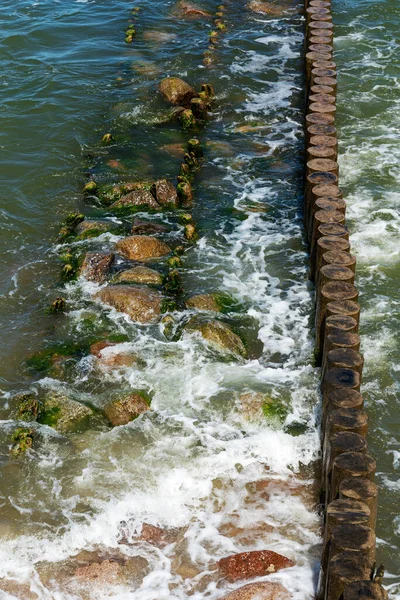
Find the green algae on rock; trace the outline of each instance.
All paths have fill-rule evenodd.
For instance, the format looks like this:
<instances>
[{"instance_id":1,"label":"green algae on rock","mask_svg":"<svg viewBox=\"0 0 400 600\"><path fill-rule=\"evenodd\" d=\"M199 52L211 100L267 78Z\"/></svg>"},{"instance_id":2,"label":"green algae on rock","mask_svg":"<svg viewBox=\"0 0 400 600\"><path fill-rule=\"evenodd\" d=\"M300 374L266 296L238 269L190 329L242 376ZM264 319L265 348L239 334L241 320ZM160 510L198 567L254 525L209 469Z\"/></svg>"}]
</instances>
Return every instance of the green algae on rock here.
<instances>
[{"instance_id":1,"label":"green algae on rock","mask_svg":"<svg viewBox=\"0 0 400 600\"><path fill-rule=\"evenodd\" d=\"M38 422L51 427L62 433L80 430L88 424L90 417L94 414L93 410L85 405L70 398L64 394L58 391L50 390L45 395L43 402L43 410L38 418Z\"/></svg>"},{"instance_id":2,"label":"green algae on rock","mask_svg":"<svg viewBox=\"0 0 400 600\"><path fill-rule=\"evenodd\" d=\"M114 210L116 209L123 212L128 212L137 211L141 209L146 208L158 211L162 209L161 205L156 200L149 190L141 189L138 190L134 190L126 194L121 196L109 207Z\"/></svg>"},{"instance_id":3,"label":"green algae on rock","mask_svg":"<svg viewBox=\"0 0 400 600\"><path fill-rule=\"evenodd\" d=\"M198 294L189 298L186 302L186 307L192 309L203 311L207 311L220 312L220 308L213 294Z\"/></svg>"},{"instance_id":4,"label":"green algae on rock","mask_svg":"<svg viewBox=\"0 0 400 600\"><path fill-rule=\"evenodd\" d=\"M196 316L189 320L185 327L186 331L193 332L198 331L207 342L221 350L236 355L247 358L247 350L241 338L225 323L215 320L205 320Z\"/></svg>"},{"instance_id":5,"label":"green algae on rock","mask_svg":"<svg viewBox=\"0 0 400 600\"><path fill-rule=\"evenodd\" d=\"M135 419L140 415L150 410L151 400L145 392L137 391L123 398L115 400L108 405L104 410L106 416L111 425L116 426L124 425Z\"/></svg>"},{"instance_id":6,"label":"green algae on rock","mask_svg":"<svg viewBox=\"0 0 400 600\"><path fill-rule=\"evenodd\" d=\"M32 448L34 439L34 433L33 429L27 428L19 428L14 431L12 438L12 445L10 450L10 454L15 457L17 457L24 453L28 450Z\"/></svg>"},{"instance_id":7,"label":"green algae on rock","mask_svg":"<svg viewBox=\"0 0 400 600\"><path fill-rule=\"evenodd\" d=\"M102 289L95 297L120 312L125 313L133 320L140 323L150 323L156 321L162 312L162 297L160 293L144 286L122 285L112 285Z\"/></svg>"},{"instance_id":8,"label":"green algae on rock","mask_svg":"<svg viewBox=\"0 0 400 600\"><path fill-rule=\"evenodd\" d=\"M169 77L162 80L159 85L159 91L164 99L172 104L186 107L190 106L190 103L193 98L198 96L197 92L186 82L179 78L175 77Z\"/></svg>"},{"instance_id":9,"label":"green algae on rock","mask_svg":"<svg viewBox=\"0 0 400 600\"><path fill-rule=\"evenodd\" d=\"M16 419L29 422L30 421L36 421L40 412L40 405L35 394L33 393L21 393L14 397L14 401L18 401L18 406L16 414Z\"/></svg>"}]
</instances>

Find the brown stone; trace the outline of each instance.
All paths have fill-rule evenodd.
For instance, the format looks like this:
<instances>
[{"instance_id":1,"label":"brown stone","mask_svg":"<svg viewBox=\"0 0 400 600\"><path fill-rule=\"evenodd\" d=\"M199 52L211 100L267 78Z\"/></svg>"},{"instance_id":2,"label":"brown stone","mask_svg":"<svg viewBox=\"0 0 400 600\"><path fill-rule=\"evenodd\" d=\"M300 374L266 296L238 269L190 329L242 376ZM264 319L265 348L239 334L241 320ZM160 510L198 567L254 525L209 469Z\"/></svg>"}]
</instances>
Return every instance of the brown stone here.
<instances>
[{"instance_id":1,"label":"brown stone","mask_svg":"<svg viewBox=\"0 0 400 600\"><path fill-rule=\"evenodd\" d=\"M131 233L137 235L147 235L163 233L168 231L168 227L159 223L148 221L143 220L138 218L136 218L133 223Z\"/></svg>"},{"instance_id":2,"label":"brown stone","mask_svg":"<svg viewBox=\"0 0 400 600\"><path fill-rule=\"evenodd\" d=\"M92 563L88 565L80 567L75 571L75 576L87 582L91 582L95 581L99 583L112 584L117 582L120 577L121 567L119 563L111 560L105 560L100 563Z\"/></svg>"},{"instance_id":3,"label":"brown stone","mask_svg":"<svg viewBox=\"0 0 400 600\"><path fill-rule=\"evenodd\" d=\"M111 209L116 208L130 208L128 207L136 208L145 207L157 210L161 210L161 207L156 200L149 190L139 189L130 192L124 195L111 205Z\"/></svg>"},{"instance_id":4,"label":"brown stone","mask_svg":"<svg viewBox=\"0 0 400 600\"><path fill-rule=\"evenodd\" d=\"M114 254L96 253L86 253L81 269L81 274L88 280L97 283L103 283L105 282L111 266L114 260Z\"/></svg>"},{"instance_id":5,"label":"brown stone","mask_svg":"<svg viewBox=\"0 0 400 600\"><path fill-rule=\"evenodd\" d=\"M134 235L120 240L116 245L116 251L126 258L132 260L141 261L158 259L171 253L171 248L159 239L153 237L142 235Z\"/></svg>"},{"instance_id":6,"label":"brown stone","mask_svg":"<svg viewBox=\"0 0 400 600\"><path fill-rule=\"evenodd\" d=\"M201 333L202 337L213 345L217 346L220 350L241 356L247 357L247 350L241 338L231 330L229 326L224 323L215 320L203 321L194 316L187 324L185 328L189 331L197 331Z\"/></svg>"},{"instance_id":7,"label":"brown stone","mask_svg":"<svg viewBox=\"0 0 400 600\"><path fill-rule=\"evenodd\" d=\"M176 207L178 204L178 198L177 193L175 187L172 182L171 182L166 179L162 179L155 182L154 187L154 191L157 202L162 206L169 206Z\"/></svg>"},{"instance_id":8,"label":"brown stone","mask_svg":"<svg viewBox=\"0 0 400 600\"><path fill-rule=\"evenodd\" d=\"M116 285L114 286L108 286L102 289L96 296L99 300L121 312L127 313L132 320L142 323L147 323L155 321L161 313L161 304L162 298L161 294L156 291L143 286Z\"/></svg>"},{"instance_id":9,"label":"brown stone","mask_svg":"<svg viewBox=\"0 0 400 600\"><path fill-rule=\"evenodd\" d=\"M203 311L209 311L220 312L220 308L213 295L211 294L201 294L190 297L186 302L187 308L192 308Z\"/></svg>"},{"instance_id":10,"label":"brown stone","mask_svg":"<svg viewBox=\"0 0 400 600\"><path fill-rule=\"evenodd\" d=\"M263 1L255 0L251 0L248 5L249 10L253 12L265 14L273 16L281 16L287 9L287 7L282 6L267 2Z\"/></svg>"},{"instance_id":11,"label":"brown stone","mask_svg":"<svg viewBox=\"0 0 400 600\"><path fill-rule=\"evenodd\" d=\"M213 16L210 13L194 5L186 2L182 0L179 5L180 11L183 16L187 18L200 18L204 17L209 18Z\"/></svg>"},{"instance_id":12,"label":"brown stone","mask_svg":"<svg viewBox=\"0 0 400 600\"><path fill-rule=\"evenodd\" d=\"M140 393L134 393L120 400L115 401L105 408L104 412L111 425L116 426L124 425L130 422L136 418L141 414L150 410L148 403L146 401Z\"/></svg>"},{"instance_id":13,"label":"brown stone","mask_svg":"<svg viewBox=\"0 0 400 600\"><path fill-rule=\"evenodd\" d=\"M148 285L161 285L163 280L162 275L158 271L142 266L138 266L118 273L113 281L115 283L132 283Z\"/></svg>"},{"instance_id":14,"label":"brown stone","mask_svg":"<svg viewBox=\"0 0 400 600\"><path fill-rule=\"evenodd\" d=\"M175 541L177 536L177 532L170 530L165 530L161 528L147 523L142 523L142 530L140 535L140 539L152 545L162 548L171 543Z\"/></svg>"},{"instance_id":15,"label":"brown stone","mask_svg":"<svg viewBox=\"0 0 400 600\"><path fill-rule=\"evenodd\" d=\"M108 340L104 340L95 343L90 346L90 354L94 355L99 358L101 355L101 351L107 347L111 347L115 345L115 343L107 341Z\"/></svg>"},{"instance_id":16,"label":"brown stone","mask_svg":"<svg viewBox=\"0 0 400 600\"><path fill-rule=\"evenodd\" d=\"M192 99L198 96L197 92L187 83L179 78L173 77L169 77L164 79L160 82L159 89L164 99L174 105L189 107Z\"/></svg>"},{"instance_id":17,"label":"brown stone","mask_svg":"<svg viewBox=\"0 0 400 600\"><path fill-rule=\"evenodd\" d=\"M218 564L221 575L231 582L239 580L263 576L276 572L282 569L294 566L295 563L289 559L272 551L265 550L260 551L244 552L221 559Z\"/></svg>"},{"instance_id":18,"label":"brown stone","mask_svg":"<svg viewBox=\"0 0 400 600\"><path fill-rule=\"evenodd\" d=\"M290 600L291 596L287 590L281 584L274 582L263 582L259 583L252 583L239 588L222 597L220 600Z\"/></svg>"}]
</instances>

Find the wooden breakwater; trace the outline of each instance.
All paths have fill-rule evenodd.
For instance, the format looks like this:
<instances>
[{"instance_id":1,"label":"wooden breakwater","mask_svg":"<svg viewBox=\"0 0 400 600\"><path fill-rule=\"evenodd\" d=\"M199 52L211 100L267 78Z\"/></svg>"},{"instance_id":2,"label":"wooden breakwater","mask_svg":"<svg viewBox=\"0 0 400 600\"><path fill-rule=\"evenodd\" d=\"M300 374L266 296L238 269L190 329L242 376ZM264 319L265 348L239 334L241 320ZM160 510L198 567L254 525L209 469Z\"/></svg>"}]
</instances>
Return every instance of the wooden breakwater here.
<instances>
[{"instance_id":1,"label":"wooden breakwater","mask_svg":"<svg viewBox=\"0 0 400 600\"><path fill-rule=\"evenodd\" d=\"M330 0L305 0L306 50L305 54L306 106L305 126L306 162L304 208L304 222L310 250L311 274L316 289L315 322L315 352L317 363L321 368L322 424L322 463L321 492L324 515L323 549L317 595L318 600L353 600L357 598L383 600L388 596L382 585L383 567L376 567L376 539L377 487L374 481L376 462L368 453L367 441L368 417L364 409L360 386L362 382L363 357L360 353L358 289L354 284L356 259L351 253L348 228L345 223L346 203L339 185L338 147L335 123L337 78L336 65L333 61L334 28Z\"/></svg>"}]
</instances>

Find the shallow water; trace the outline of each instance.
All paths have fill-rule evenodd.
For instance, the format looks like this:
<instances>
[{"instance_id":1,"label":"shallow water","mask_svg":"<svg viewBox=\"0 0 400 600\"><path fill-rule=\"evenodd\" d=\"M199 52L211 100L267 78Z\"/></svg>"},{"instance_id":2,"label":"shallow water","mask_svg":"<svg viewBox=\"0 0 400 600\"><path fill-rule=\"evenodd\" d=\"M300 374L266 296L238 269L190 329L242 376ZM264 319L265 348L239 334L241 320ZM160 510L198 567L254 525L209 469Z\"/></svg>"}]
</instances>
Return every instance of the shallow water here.
<instances>
[{"instance_id":1,"label":"shallow water","mask_svg":"<svg viewBox=\"0 0 400 600\"><path fill-rule=\"evenodd\" d=\"M1 119L3 165L2 202L3 234L0 243L2 266L0 314L4 333L0 365L3 396L1 457L2 541L0 552L4 597L73 598L218 598L236 586L217 579L215 561L231 553L267 547L293 559L297 565L268 578L283 583L297 600L312 597L320 552L314 464L319 449L316 390L319 372L312 367L312 290L307 277L307 260L301 229L302 176L302 22L296 6L282 18L269 18L247 12L243 3L226 6L227 25L212 69L203 68L201 52L206 51L210 20L181 20L173 2L143 3L136 19L137 35L132 46L123 43L131 8L122 2L45 2L5 6L3 92ZM161 77L177 74L196 85L209 80L218 94L211 119L199 136L205 146L205 160L195 179L195 202L192 213L199 230L199 242L185 251L182 278L185 299L193 293L224 292L232 298L229 310L220 318L239 332L250 350L248 360L226 356L188 332L171 340L161 325L140 326L92 301L96 285L81 280L61 287L55 241L59 224L68 212L78 209L95 218L103 213L96 205L85 202L80 191L90 171L100 184L176 175L181 159L166 146L186 143L189 136L177 126L155 124L166 105L154 94ZM371 149L366 148L366 165L356 168L344 159L342 167L364 300L364 335L379 339L379 356L365 345L369 408L375 431L370 445L382 471L388 461L399 467L394 425L387 406L395 402L394 371L388 372L386 347L394 351L396 230L388 239L388 252L367 254L380 240L382 228L397 223L381 213L372 222L371 201L391 179L371 177ZM9 458L10 437L14 428L12 394L29 389L58 390L100 411L110 399L137 388L152 396L152 410L128 425L111 429L100 417L88 430L62 436L46 425L34 426L39 442L25 458ZM105 333L124 334L127 340L109 352L131 351L140 358L136 366L103 370L87 350L70 360L66 368L40 374L28 372L24 360L33 352L63 339L87 347L92 339ZM391 576L396 577L396 524L391 515L395 500L395 475L381 471L380 551ZM80 565L115 557L130 561L129 579L91 589L75 575ZM239 396L252 391L280 400L289 408L283 423L267 421L257 406L252 419L244 411ZM343 22L337 44L338 64L343 57L342 94L354 97L354 85L345 52L355 53L360 40L345 41L353 29L350 6L338 16ZM365 132L343 108L353 105L344 101L340 116L341 154L353 157ZM169 530L169 544L160 549L140 539L143 522ZM48 316L45 308L60 293L69 301L66 316ZM118 237L107 234L80 244L89 250L112 248ZM183 236L174 214L162 217L172 229L165 239L174 246ZM187 310L175 314L177 332L193 313ZM116 141L109 148L99 144L103 134L111 131ZM357 232L361 218L368 223L368 242ZM379 316L393 312L382 337ZM206 1L201 6L214 14L217 5ZM151 32L161 30L165 35L160 43ZM394 185L384 198L394 200ZM382 145L370 136L366 143Z\"/></svg>"}]
</instances>

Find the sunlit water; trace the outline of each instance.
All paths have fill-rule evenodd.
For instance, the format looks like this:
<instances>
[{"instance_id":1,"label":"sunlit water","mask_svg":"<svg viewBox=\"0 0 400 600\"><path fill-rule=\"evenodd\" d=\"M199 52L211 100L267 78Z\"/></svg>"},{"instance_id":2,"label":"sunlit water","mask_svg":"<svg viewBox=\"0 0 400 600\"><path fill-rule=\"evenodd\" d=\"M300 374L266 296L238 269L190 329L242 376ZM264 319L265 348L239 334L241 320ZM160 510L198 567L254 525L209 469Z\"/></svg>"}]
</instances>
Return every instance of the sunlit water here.
<instances>
[{"instance_id":1,"label":"sunlit water","mask_svg":"<svg viewBox=\"0 0 400 600\"><path fill-rule=\"evenodd\" d=\"M250 13L242 3L227 6L227 30L219 46L212 70L201 67L211 25L207 19L189 21L177 18L174 2L143 3L136 24L138 33L131 47L123 42L131 7L122 2L45 2L4 5L1 134L2 167L1 313L3 334L0 382L4 394L1 451L1 568L5 598L133 598L137 600L218 598L236 587L217 578L216 560L239 551L269 548L290 557L297 565L267 578L284 584L298 600L312 597L320 550L313 463L318 456L316 371L312 366L312 290L307 278L307 258L301 230L302 174L302 22L296 7L282 18L268 18ZM185 253L182 277L185 294L221 291L235 299L231 312L219 318L236 328L249 345L250 359L242 360L223 355L189 332L171 342L161 325L139 326L91 300L97 287L82 280L61 288L55 240L59 223L68 212L78 208L94 218L104 213L85 203L80 192L89 168L100 182L176 176L181 160L164 150L167 145L187 142L188 135L175 126L154 126L155 120L165 106L155 93L160 78L175 73L196 85L210 80L218 94L212 118L200 136L206 149L205 162L196 176L194 215L201 239ZM395 208L395 141L384 137L392 149L386 177L375 172L376 155L382 156L382 139L373 140L378 128L365 134L355 90L360 84L357 74L353 80L346 53L356 57L379 80L382 61L390 67L390 36L372 35L378 54L368 63L360 36L348 42L346 35L361 28L351 25L348 6L337 43L338 64L343 56L342 94L351 98L340 110L341 150L353 159L362 139L366 145L359 164L345 161L342 167L355 248L360 260L360 282L364 299L363 333L379 341L365 346L367 362L374 347L366 375L371 420L377 423L371 445L382 472L380 551L391 574L396 577L396 478L388 469L399 466L394 426L395 370L388 372L388 352L394 353L396 228L395 216L389 223L387 210L374 217L370 206L376 197ZM61 436L48 426L35 425L40 442L26 458L9 458L15 392L36 388L39 394L55 388L90 406L102 409L111 397L141 388L152 396L152 411L126 426L111 429L100 419L89 431ZM127 341L115 350L132 350L141 359L136 367L101 371L92 355L74 359L62 374L29 375L23 360L34 351L61 339L83 344L105 331L127 335ZM130 576L114 585L87 586L74 574L80 565L112 558L131 559ZM239 395L253 390L281 400L290 408L284 423L269 422L261 415L249 421L240 406ZM138 539L144 522L170 530L170 543L161 549ZM50 317L44 309L59 293L68 299L66 317ZM119 237L107 235L83 244L88 249L111 249ZM183 237L174 214L164 215L172 231L164 238L172 244ZM385 132L395 126L394 93L385 111ZM98 141L110 130L117 142L106 149ZM177 331L192 313L183 310L175 315ZM356 229L365 218L369 239ZM368 94L375 87L368 79L360 94ZM160 43L150 33L160 30L167 34ZM217 7L210 0L201 5L213 14ZM382 230L386 227L388 248L382 246ZM371 254L372 245L383 249Z\"/></svg>"}]
</instances>

